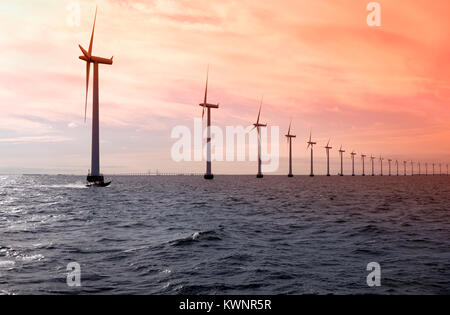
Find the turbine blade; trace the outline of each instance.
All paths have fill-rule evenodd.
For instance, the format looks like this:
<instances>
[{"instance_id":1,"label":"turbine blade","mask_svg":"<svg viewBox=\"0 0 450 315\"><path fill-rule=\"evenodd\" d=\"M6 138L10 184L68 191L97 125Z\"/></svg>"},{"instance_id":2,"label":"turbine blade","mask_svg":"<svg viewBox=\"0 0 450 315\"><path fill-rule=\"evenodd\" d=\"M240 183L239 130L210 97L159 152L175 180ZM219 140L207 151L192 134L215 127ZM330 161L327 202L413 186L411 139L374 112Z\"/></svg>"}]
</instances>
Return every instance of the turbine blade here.
<instances>
[{"instance_id":1,"label":"turbine blade","mask_svg":"<svg viewBox=\"0 0 450 315\"><path fill-rule=\"evenodd\" d=\"M209 64L207 68L206 84L205 88L204 103L206 106L207 102L207 93L208 89L209 73Z\"/></svg>"},{"instance_id":2,"label":"turbine blade","mask_svg":"<svg viewBox=\"0 0 450 315\"><path fill-rule=\"evenodd\" d=\"M205 106L204 108L203 106L202 113L202 121L204 118Z\"/></svg>"},{"instance_id":3,"label":"turbine blade","mask_svg":"<svg viewBox=\"0 0 450 315\"><path fill-rule=\"evenodd\" d=\"M90 57L87 51L79 44L79 47L85 57L89 59Z\"/></svg>"},{"instance_id":4,"label":"turbine blade","mask_svg":"<svg viewBox=\"0 0 450 315\"><path fill-rule=\"evenodd\" d=\"M327 144L326 147L329 147L329 144L331 139L329 139Z\"/></svg>"},{"instance_id":5,"label":"turbine blade","mask_svg":"<svg viewBox=\"0 0 450 315\"><path fill-rule=\"evenodd\" d=\"M90 58L91 55L92 57L92 50L94 35L95 28L96 22L97 10L97 6L96 8L94 22L93 27L90 43L88 53Z\"/></svg>"},{"instance_id":6,"label":"turbine blade","mask_svg":"<svg viewBox=\"0 0 450 315\"><path fill-rule=\"evenodd\" d=\"M290 134L291 126L292 120L289 125L288 134L289 136Z\"/></svg>"},{"instance_id":7,"label":"turbine blade","mask_svg":"<svg viewBox=\"0 0 450 315\"><path fill-rule=\"evenodd\" d=\"M90 62L88 61L86 65L86 90L85 107L85 111L84 122L86 122L87 107L88 91L89 86L90 70Z\"/></svg>"},{"instance_id":8,"label":"turbine blade","mask_svg":"<svg viewBox=\"0 0 450 315\"><path fill-rule=\"evenodd\" d=\"M259 124L260 115L262 106L263 99L261 99L260 107L259 110L257 120L257 124Z\"/></svg>"}]
</instances>

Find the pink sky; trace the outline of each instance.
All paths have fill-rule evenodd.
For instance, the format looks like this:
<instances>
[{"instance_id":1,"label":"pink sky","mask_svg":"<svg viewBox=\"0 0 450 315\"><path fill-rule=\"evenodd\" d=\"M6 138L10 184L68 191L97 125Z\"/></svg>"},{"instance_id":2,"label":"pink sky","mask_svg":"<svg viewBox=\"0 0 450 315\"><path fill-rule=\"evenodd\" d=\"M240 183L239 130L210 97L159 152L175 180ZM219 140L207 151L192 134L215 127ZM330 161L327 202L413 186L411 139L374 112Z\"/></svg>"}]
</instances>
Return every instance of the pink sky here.
<instances>
[{"instance_id":1,"label":"pink sky","mask_svg":"<svg viewBox=\"0 0 450 315\"><path fill-rule=\"evenodd\" d=\"M213 122L219 126L252 124L256 117L259 97L265 94L262 121L279 126L283 135L292 116L294 131L297 135L294 148L297 173L307 173L308 154L305 150L309 129L322 147L330 137L334 148L342 144L348 150L394 158L447 163L450 158L450 65L448 61L450 54L450 1L380 0L382 27L369 27L366 22L368 0L326 0L240 1L172 0L147 1L102 0L97 2L99 9L93 53L103 57L114 56L114 65L100 68L101 166L104 173L156 170L203 172L204 163L174 163L169 156L174 140L169 137L174 125L192 126L194 117L200 117L206 67L210 64L210 102L220 102L221 108L213 114ZM70 26L67 22L69 1L49 0L33 1L17 0L0 2L0 105L0 173L21 172L86 173L90 159L90 122L83 124L85 70L77 44L88 46L95 8L94 1L74 1L81 5L81 26ZM254 173L256 166L246 163L219 163L214 170L219 173ZM321 172L325 150L317 149L318 168ZM285 142L282 138L281 153L286 156ZM283 161L279 172L285 172L286 166ZM332 152L333 158L337 160L338 152Z\"/></svg>"}]
</instances>

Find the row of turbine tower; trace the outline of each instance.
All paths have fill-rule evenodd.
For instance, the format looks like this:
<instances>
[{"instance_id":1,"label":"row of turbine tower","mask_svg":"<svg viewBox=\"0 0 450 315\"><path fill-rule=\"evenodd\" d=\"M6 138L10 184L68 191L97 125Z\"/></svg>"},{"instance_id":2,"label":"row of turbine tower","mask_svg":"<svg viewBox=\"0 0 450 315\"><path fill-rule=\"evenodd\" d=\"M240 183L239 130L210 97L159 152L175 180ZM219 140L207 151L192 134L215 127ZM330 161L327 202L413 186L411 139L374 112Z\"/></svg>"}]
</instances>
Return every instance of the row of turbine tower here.
<instances>
[{"instance_id":1,"label":"row of turbine tower","mask_svg":"<svg viewBox=\"0 0 450 315\"><path fill-rule=\"evenodd\" d=\"M401 162L388 158L388 176L396 175L397 176L403 175L407 177L407 165L409 162L411 169L410 173L412 176L417 175L437 175L435 168L438 164L439 168L439 175L443 175L442 170L442 163L437 164L432 162L432 173L428 173L428 163L424 163L425 167L425 173L422 173L422 162L417 162L419 172L415 173L414 166L417 164L413 161L403 161L403 171L401 175L399 166ZM371 170L370 175L375 177L375 163L376 157L372 155L370 157L364 154L360 154L362 170L361 175L366 177L365 161L367 157L371 160ZM314 176L313 146L318 143L312 141L311 132L309 140L307 143L311 151L311 164L310 177ZM330 152L331 148L330 139L325 147L327 159L327 171L326 176L330 176ZM341 144L339 151L340 161L340 169L339 176L344 176L344 162L343 164L345 150L343 149ZM355 168L355 156L358 154L352 150L350 154L352 163L352 170L351 175L356 177ZM378 159L380 166L380 176L384 176L383 168L385 159L381 155ZM291 156L291 143L290 148L289 170L290 168L289 176L292 177L291 166L292 161ZM394 175L392 170L392 162L395 162L396 169ZM446 165L447 171L445 175L449 175L449 168L447 163ZM290 137L287 141L291 141ZM287 136L288 138L289 131Z\"/></svg>"},{"instance_id":2,"label":"row of turbine tower","mask_svg":"<svg viewBox=\"0 0 450 315\"><path fill-rule=\"evenodd\" d=\"M206 109L207 119L207 155L205 179L213 179L211 163L211 133L210 129L211 123L211 109L218 109L220 104L210 104L207 100L208 89L209 65L206 77L206 84L203 103L198 104L203 108L202 113L203 120ZM258 165L257 178L263 178L261 160L261 146L260 131L262 127L267 127L267 124L260 123L261 111L263 100L262 98L260 105L256 122L253 124L254 128L252 130L256 129L258 136ZM437 175L435 171L435 166L439 164L439 175L443 175L442 170L442 163L432 163L432 173L428 174L428 163L425 163L425 173L422 174L421 162L417 162L418 166L418 173L414 173L414 162L410 160L411 171L411 175ZM288 177L293 177L292 158L292 140L297 137L291 133L291 129L292 121L291 121L286 136L289 146L289 170ZM311 156L310 161L310 176L314 177L314 147L317 143L312 140L312 133L310 132L309 140L307 142L307 150L309 147ZM392 162L395 162L396 170L395 175L400 177L400 171L399 167L400 163L398 160L387 159L388 163L388 176L392 176ZM326 176L331 176L330 171L330 150L334 149L330 145L330 139L325 147L327 159L327 171ZM340 162L340 169L339 176L344 176L344 153L346 152L341 145L339 150ZM355 156L358 154L353 151L350 153L352 164L352 176L356 176L355 171ZM366 176L365 160L368 156L361 153L362 169L361 176ZM371 165L371 176L375 176L375 163L376 157L370 155ZM383 163L385 159L379 156L380 168L380 176L384 176L383 169ZM407 176L407 167L408 161L403 161L403 175ZM449 174L448 163L446 176Z\"/></svg>"}]
</instances>

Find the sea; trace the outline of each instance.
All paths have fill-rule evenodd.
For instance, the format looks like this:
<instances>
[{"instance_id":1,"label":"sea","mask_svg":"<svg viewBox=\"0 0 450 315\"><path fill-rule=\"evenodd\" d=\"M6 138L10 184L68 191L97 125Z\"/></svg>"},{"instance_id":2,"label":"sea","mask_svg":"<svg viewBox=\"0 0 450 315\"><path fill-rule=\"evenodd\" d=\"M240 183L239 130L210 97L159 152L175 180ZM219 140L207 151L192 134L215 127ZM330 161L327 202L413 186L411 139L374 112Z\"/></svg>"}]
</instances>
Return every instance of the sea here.
<instances>
[{"instance_id":1,"label":"sea","mask_svg":"<svg viewBox=\"0 0 450 315\"><path fill-rule=\"evenodd\" d=\"M216 176L213 181L206 181L200 176L111 176L112 184L106 188L87 188L84 176L15 175L0 177L0 294L120 294L205 295L228 294L236 295L371 294L405 294L450 295L450 176L307 177L267 176L262 180L251 176ZM367 280L375 269L367 268L370 263L378 264L379 286Z\"/></svg>"}]
</instances>

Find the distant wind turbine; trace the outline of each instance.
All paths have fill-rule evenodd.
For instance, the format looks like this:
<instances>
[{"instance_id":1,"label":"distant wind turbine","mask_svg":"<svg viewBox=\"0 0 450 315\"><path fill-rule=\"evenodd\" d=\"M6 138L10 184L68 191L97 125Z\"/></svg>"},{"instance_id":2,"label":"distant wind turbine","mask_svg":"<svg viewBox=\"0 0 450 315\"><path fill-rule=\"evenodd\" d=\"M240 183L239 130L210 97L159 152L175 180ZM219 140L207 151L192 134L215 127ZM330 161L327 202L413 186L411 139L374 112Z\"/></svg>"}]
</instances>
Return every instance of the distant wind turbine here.
<instances>
[{"instance_id":1,"label":"distant wind turbine","mask_svg":"<svg viewBox=\"0 0 450 315\"><path fill-rule=\"evenodd\" d=\"M310 137L308 142L307 150L310 146L311 148L311 168L310 177L314 177L314 173L313 160L313 146L317 144L317 143L312 141L312 134L310 130Z\"/></svg>"},{"instance_id":2,"label":"distant wind turbine","mask_svg":"<svg viewBox=\"0 0 450 315\"><path fill-rule=\"evenodd\" d=\"M389 171L389 176L393 175L391 173L391 167L392 159L388 159Z\"/></svg>"},{"instance_id":3,"label":"distant wind turbine","mask_svg":"<svg viewBox=\"0 0 450 315\"><path fill-rule=\"evenodd\" d=\"M425 176L428 176L428 163L425 163L426 173L425 171Z\"/></svg>"},{"instance_id":4,"label":"distant wind turbine","mask_svg":"<svg viewBox=\"0 0 450 315\"><path fill-rule=\"evenodd\" d=\"M435 163L433 163L432 166L433 173L432 173L434 177L435 175Z\"/></svg>"},{"instance_id":5,"label":"distant wind turbine","mask_svg":"<svg viewBox=\"0 0 450 315\"><path fill-rule=\"evenodd\" d=\"M207 155L206 168L206 172L204 176L205 179L210 180L214 178L214 175L212 174L211 159L211 108L215 109L219 109L219 104L209 104L207 101L208 86L209 76L209 64L208 67L206 77L206 83L205 90L204 99L203 103L198 104L203 108L202 111L202 119L204 118L205 110L206 107L207 115Z\"/></svg>"},{"instance_id":6,"label":"distant wind turbine","mask_svg":"<svg viewBox=\"0 0 450 315\"><path fill-rule=\"evenodd\" d=\"M385 159L380 156L379 161L380 159L380 168L381 166L380 171L380 175L383 176L383 160Z\"/></svg>"},{"instance_id":7,"label":"distant wind turbine","mask_svg":"<svg viewBox=\"0 0 450 315\"><path fill-rule=\"evenodd\" d=\"M352 150L351 154L352 162L352 176L355 176L355 167L354 160L356 153Z\"/></svg>"},{"instance_id":8,"label":"distant wind turbine","mask_svg":"<svg viewBox=\"0 0 450 315\"><path fill-rule=\"evenodd\" d=\"M362 162L362 176L365 176L365 161L366 155L362 154L361 156Z\"/></svg>"},{"instance_id":9,"label":"distant wind turbine","mask_svg":"<svg viewBox=\"0 0 450 315\"><path fill-rule=\"evenodd\" d=\"M440 171L440 176L442 176L442 165L443 164L439 163Z\"/></svg>"},{"instance_id":10,"label":"distant wind turbine","mask_svg":"<svg viewBox=\"0 0 450 315\"><path fill-rule=\"evenodd\" d=\"M395 161L396 165L396 176L399 176L399 164L398 160Z\"/></svg>"},{"instance_id":11,"label":"distant wind turbine","mask_svg":"<svg viewBox=\"0 0 450 315\"><path fill-rule=\"evenodd\" d=\"M252 130L256 128L258 137L258 169L257 178L263 178L263 176L261 166L261 141L260 128L263 127L267 127L267 124L262 124L259 122L260 118L261 110L263 102L263 98L261 98L261 101L259 110L257 120L255 124L253 124L254 128Z\"/></svg>"},{"instance_id":12,"label":"distant wind turbine","mask_svg":"<svg viewBox=\"0 0 450 315\"><path fill-rule=\"evenodd\" d=\"M97 12L97 8L96 8L93 27L88 51L86 51L80 44L79 47L83 54L83 55L78 58L86 62L86 89L85 112L85 120L86 122L87 102L89 86L90 70L91 63L94 63L93 86L93 105L92 128L91 160L91 170L87 177L87 181L98 186L106 186L110 183L105 184L103 175L100 172L99 129L99 64L112 65L113 63L113 56L109 59L95 56L92 55L93 44L96 20Z\"/></svg>"},{"instance_id":13,"label":"distant wind turbine","mask_svg":"<svg viewBox=\"0 0 450 315\"><path fill-rule=\"evenodd\" d=\"M290 123L288 131L287 135L286 133L287 140L289 144L289 172L288 177L293 177L292 168L292 138L296 138L296 135L293 135L290 133L291 129L291 123Z\"/></svg>"},{"instance_id":14,"label":"distant wind turbine","mask_svg":"<svg viewBox=\"0 0 450 315\"><path fill-rule=\"evenodd\" d=\"M325 146L327 158L327 176L331 176L330 173L330 158L329 151L333 148L329 146L330 142L330 138L329 140L326 146Z\"/></svg>"},{"instance_id":15,"label":"distant wind turbine","mask_svg":"<svg viewBox=\"0 0 450 315\"><path fill-rule=\"evenodd\" d=\"M374 166L374 162L375 158L372 154L370 158L371 160L371 166L372 176L375 176Z\"/></svg>"},{"instance_id":16,"label":"distant wind turbine","mask_svg":"<svg viewBox=\"0 0 450 315\"><path fill-rule=\"evenodd\" d=\"M345 150L342 149L342 144L339 150L340 158L341 165L340 172L340 174L338 175L343 176L344 176L343 171L343 153L345 153Z\"/></svg>"},{"instance_id":17,"label":"distant wind turbine","mask_svg":"<svg viewBox=\"0 0 450 315\"><path fill-rule=\"evenodd\" d=\"M411 161L411 176L414 176L414 163L415 162Z\"/></svg>"},{"instance_id":18,"label":"distant wind turbine","mask_svg":"<svg viewBox=\"0 0 450 315\"><path fill-rule=\"evenodd\" d=\"M403 161L404 165L404 176L407 176L407 170L406 169L407 161Z\"/></svg>"},{"instance_id":19,"label":"distant wind turbine","mask_svg":"<svg viewBox=\"0 0 450 315\"><path fill-rule=\"evenodd\" d=\"M418 174L420 177L421 173L421 163L419 160L418 164L418 168L419 172Z\"/></svg>"}]
</instances>

